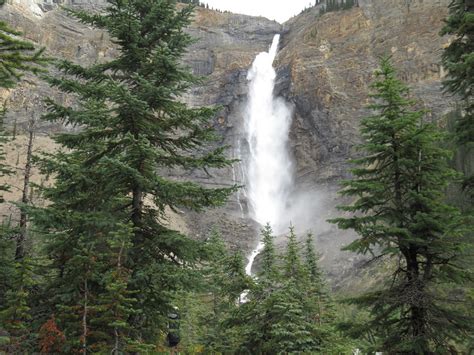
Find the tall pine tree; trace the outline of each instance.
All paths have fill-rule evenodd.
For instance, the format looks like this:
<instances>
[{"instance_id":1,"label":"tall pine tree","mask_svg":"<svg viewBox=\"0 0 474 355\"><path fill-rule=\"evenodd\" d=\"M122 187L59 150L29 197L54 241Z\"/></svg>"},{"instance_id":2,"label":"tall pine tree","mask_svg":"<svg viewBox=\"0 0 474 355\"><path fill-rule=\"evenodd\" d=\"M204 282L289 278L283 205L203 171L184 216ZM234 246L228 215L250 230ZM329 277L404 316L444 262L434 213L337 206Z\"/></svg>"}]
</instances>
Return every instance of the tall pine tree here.
<instances>
[{"instance_id":1,"label":"tall pine tree","mask_svg":"<svg viewBox=\"0 0 474 355\"><path fill-rule=\"evenodd\" d=\"M469 0L453 0L449 6L449 16L445 21L445 25L441 32L441 35L452 35L453 39L449 45L445 48L442 59L444 67L448 70L448 75L444 83L445 90L457 96L461 99L460 107L461 109L456 122L455 130L457 143L467 150L467 154L472 154L472 150L474 143L474 5ZM467 189L474 195L474 177L471 172L467 172L464 184Z\"/></svg>"},{"instance_id":2,"label":"tall pine tree","mask_svg":"<svg viewBox=\"0 0 474 355\"><path fill-rule=\"evenodd\" d=\"M457 340L462 339L470 325L468 317L460 313L452 304L461 300L455 295L444 290L454 287L449 283L462 284L469 276L460 259L463 250L462 235L462 221L457 210L444 203L444 192L447 184L454 174L447 164L449 154L441 146L441 136L436 127L423 122L423 111L413 110L414 101L407 99L409 89L396 78L396 73L388 58L382 60L381 67L376 73L376 80L372 85L374 102L370 107L375 113L361 121L361 132L365 142L360 146L363 156L353 162L358 166L352 170L354 178L345 182L341 195L355 198L354 204L339 208L352 216L332 220L341 228L354 230L361 236L346 249L360 253L378 253L392 257L397 264L390 282L354 301L371 309L373 317L371 323L363 326L376 331L381 340L379 350L411 354L424 354L434 352L446 352Z\"/></svg>"},{"instance_id":3,"label":"tall pine tree","mask_svg":"<svg viewBox=\"0 0 474 355\"><path fill-rule=\"evenodd\" d=\"M0 351L5 350L9 352L18 352L25 344L29 333L29 290L32 285L30 258L15 258L14 235L11 224L5 215L0 217L0 331L8 330L9 336L4 348L0 345ZM32 43L22 40L19 32L15 31L5 21L0 21L0 89L12 89L21 79L22 75L29 72L36 74L42 71L46 60L43 55L43 50L36 50ZM0 204L5 204L4 193L10 190L10 186L5 181L6 176L14 174L12 170L5 162L6 158L5 145L9 140L4 121L6 114L6 105L1 101L0 106ZM5 2L0 1L0 9ZM22 350L28 349L24 346Z\"/></svg>"},{"instance_id":4,"label":"tall pine tree","mask_svg":"<svg viewBox=\"0 0 474 355\"><path fill-rule=\"evenodd\" d=\"M211 149L214 134L211 121L216 113L214 108L190 108L178 98L197 81L186 67L181 64L182 57L192 40L184 31L192 16L193 6L177 8L175 0L112 0L102 14L90 14L83 11L69 11L82 22L107 31L118 49L118 55L115 59L86 68L68 61L61 61L57 65L61 75L47 79L52 86L75 97L78 105L65 106L48 99L48 114L43 118L52 122L61 122L81 129L79 133L60 133L53 138L62 148L58 153L41 158L40 163L42 172L56 177L54 186L43 189L43 196L51 202L46 208L33 211L35 221L48 239L47 249L55 270L46 293L50 293L59 329L65 333L68 348L64 351L80 350L85 353L108 344L108 351L149 351L165 331L167 313L173 308L173 291L187 286L184 272L199 256L200 244L177 232L169 229L161 222L166 216L166 209L187 208L195 210L222 205L235 188L206 188L190 181L167 178L159 173L170 168L194 169L222 168L232 163L224 157L224 148ZM110 241L121 235L124 225L131 229L131 236L123 236L123 246Z\"/></svg>"},{"instance_id":5,"label":"tall pine tree","mask_svg":"<svg viewBox=\"0 0 474 355\"><path fill-rule=\"evenodd\" d=\"M474 6L469 1L463 0L453 0L449 7L449 15L445 22L441 35L450 35L454 36L453 40L445 50L443 54L443 64L448 71L448 76L444 83L446 89L452 93L459 95L464 102L464 106L465 112L458 121L457 131L459 143L474 143L474 28Z\"/></svg>"},{"instance_id":6,"label":"tall pine tree","mask_svg":"<svg viewBox=\"0 0 474 355\"><path fill-rule=\"evenodd\" d=\"M322 351L321 344L316 334L317 330L317 324L314 320L314 315L311 311L313 310L311 299L307 297L310 284L307 271L304 267L300 255L300 250L293 227L290 227L287 242L286 252L283 258L284 265L278 284L274 284L274 289L270 297L265 300L267 314L270 320L268 324L269 328L269 340L264 346L266 353L272 353L272 349L276 349L278 353L313 353Z\"/></svg>"},{"instance_id":7,"label":"tall pine tree","mask_svg":"<svg viewBox=\"0 0 474 355\"><path fill-rule=\"evenodd\" d=\"M319 265L319 257L315 251L313 235L309 233L305 241L305 247L304 251L305 261L305 267L308 273L309 283L308 294L307 298L311 299L311 304L314 309L313 313L316 321L320 326L333 323L334 319L334 306L329 293L322 270Z\"/></svg>"},{"instance_id":8,"label":"tall pine tree","mask_svg":"<svg viewBox=\"0 0 474 355\"><path fill-rule=\"evenodd\" d=\"M206 247L209 256L208 260L201 270L204 277L203 289L200 294L201 299L209 310L200 316L200 326L201 330L204 334L201 335L201 343L207 352L212 353L229 353L235 350L239 336L227 324L239 305L239 303L242 292L250 287L251 281L249 277L245 274L245 269L243 259L240 253L233 253L228 251L221 236L218 231L213 231L207 243Z\"/></svg>"},{"instance_id":9,"label":"tall pine tree","mask_svg":"<svg viewBox=\"0 0 474 355\"><path fill-rule=\"evenodd\" d=\"M24 73L29 72L37 73L42 71L41 67L45 64L46 60L42 55L43 50L36 50L33 44L23 40L19 37L21 33L14 31L5 21L0 21L0 88L9 89L13 88L19 81ZM8 141L8 136L4 121L6 113L6 105L0 102L0 179L12 174L11 170L5 163L5 150L4 146ZM4 203L4 198L3 193L10 189L3 179L0 183L0 203ZM2 0L0 7L5 3Z\"/></svg>"}]
</instances>

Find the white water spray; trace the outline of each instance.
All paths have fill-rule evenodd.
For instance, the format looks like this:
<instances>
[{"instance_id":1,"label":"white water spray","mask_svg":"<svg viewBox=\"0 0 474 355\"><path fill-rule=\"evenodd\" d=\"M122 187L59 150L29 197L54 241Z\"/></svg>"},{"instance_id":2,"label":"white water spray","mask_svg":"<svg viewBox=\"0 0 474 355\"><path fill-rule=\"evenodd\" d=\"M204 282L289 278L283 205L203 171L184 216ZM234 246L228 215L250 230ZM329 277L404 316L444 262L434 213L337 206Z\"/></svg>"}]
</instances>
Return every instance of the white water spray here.
<instances>
[{"instance_id":1,"label":"white water spray","mask_svg":"<svg viewBox=\"0 0 474 355\"><path fill-rule=\"evenodd\" d=\"M250 83L245 126L250 153L247 169L247 195L250 205L251 216L262 225L269 223L275 233L281 233L289 224L289 220L285 217L289 192L293 182L293 169L287 146L292 113L290 108L283 100L274 96L274 89L276 73L273 67L273 62L277 53L280 35L275 35L269 52L263 52L258 54L247 77ZM260 253L264 244L260 242L256 249L251 254L246 269L247 274L251 275L252 266L256 256Z\"/></svg>"},{"instance_id":2,"label":"white water spray","mask_svg":"<svg viewBox=\"0 0 474 355\"><path fill-rule=\"evenodd\" d=\"M279 35L275 35L270 51L261 53L257 56L247 77L250 82L249 99L247 111L246 129L250 150L247 181L247 194L251 207L251 211L255 220L263 225L269 222L276 233L280 232L281 227L286 225L287 221L282 223L281 219L284 214L290 185L292 185L292 166L287 147L289 130L291 122L291 111L283 100L274 97L273 92L276 74L272 65L278 49Z\"/></svg>"}]
</instances>

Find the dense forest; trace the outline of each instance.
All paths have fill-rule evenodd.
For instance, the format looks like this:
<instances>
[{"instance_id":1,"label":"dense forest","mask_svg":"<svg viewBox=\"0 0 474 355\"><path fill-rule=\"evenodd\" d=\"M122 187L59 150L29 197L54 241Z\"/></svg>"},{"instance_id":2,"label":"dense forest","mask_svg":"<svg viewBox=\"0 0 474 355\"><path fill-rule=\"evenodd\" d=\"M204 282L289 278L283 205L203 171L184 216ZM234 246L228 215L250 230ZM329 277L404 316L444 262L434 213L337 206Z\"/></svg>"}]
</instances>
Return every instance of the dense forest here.
<instances>
[{"instance_id":1,"label":"dense forest","mask_svg":"<svg viewBox=\"0 0 474 355\"><path fill-rule=\"evenodd\" d=\"M311 232L299 239L293 227L289 226L284 248L277 248L271 225L262 226L263 249L255 278L245 273L245 255L227 246L218 226L201 242L169 227L166 213L184 208L196 212L223 205L241 186L209 188L189 179L174 179L161 172L175 167L185 171L229 168L235 161L227 157L225 147L212 148L219 137L212 127L220 107L191 107L179 99L199 80L181 60L194 39L185 31L200 1L151 0L110 0L102 13L66 8L62 11L81 22L107 32L118 49L115 59L87 66L51 56L24 39L10 23L0 21L0 88L7 90L16 86L28 75L33 75L74 100L70 106L45 96L43 121L62 124L78 129L54 134L57 150L32 155L33 133L30 129L20 201L6 201L2 195L11 189L4 178L15 173L6 160L5 145L12 140L12 129L3 123L8 109L6 104L0 109L0 204L13 203L18 211L18 219L1 216L0 233L0 353L126 354L131 353L240 354L468 354L474 351L473 232L472 207L474 176L456 170L453 154L471 154L474 138L474 6L470 0L453 0L441 34L453 38L442 54L446 73L444 92L456 101L457 110L452 112L453 126L425 119L429 108L421 109L410 88L399 77L389 55L382 58L371 85L370 114L360 121L361 143L348 180L342 182L340 193L348 203L339 207L340 217L329 220L340 228L353 230L359 237L344 249L366 257L373 273L381 274L385 282L356 295L334 294L325 276ZM319 15L357 5L355 0L329 1ZM49 184L34 184L29 180L32 165L51 180ZM33 187L45 204L31 204L30 197Z\"/></svg>"}]
</instances>

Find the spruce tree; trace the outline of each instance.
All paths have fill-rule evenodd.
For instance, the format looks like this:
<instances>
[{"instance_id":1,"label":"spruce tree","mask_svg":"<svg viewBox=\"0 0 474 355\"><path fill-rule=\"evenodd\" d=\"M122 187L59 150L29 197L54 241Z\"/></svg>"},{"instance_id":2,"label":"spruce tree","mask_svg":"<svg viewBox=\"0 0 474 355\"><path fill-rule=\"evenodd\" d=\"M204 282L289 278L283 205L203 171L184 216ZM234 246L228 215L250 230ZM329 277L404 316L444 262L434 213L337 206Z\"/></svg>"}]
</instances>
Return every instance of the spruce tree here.
<instances>
[{"instance_id":1,"label":"spruce tree","mask_svg":"<svg viewBox=\"0 0 474 355\"><path fill-rule=\"evenodd\" d=\"M396 73L389 59L385 58L376 74L376 80L372 85L374 102L370 107L375 113L361 121L361 132L365 142L361 145L362 157L354 160L353 179L345 182L341 195L355 198L354 204L339 208L352 216L333 219L341 229L354 229L360 237L346 248L361 254L375 253L392 258L397 265L389 282L353 301L370 309L373 317L369 324L364 325L365 329L374 331L380 338L379 350L412 354L424 354L434 352L446 352L457 341L464 337L470 326L470 318L452 306L455 296L445 291L455 285L462 285L469 276L462 263L463 243L463 222L459 217L459 211L444 202L444 192L447 184L455 174L447 165L449 153L442 148L441 134L434 125L423 122L424 112L413 109L414 102L408 98L409 89L396 78Z\"/></svg>"},{"instance_id":2,"label":"spruce tree","mask_svg":"<svg viewBox=\"0 0 474 355\"><path fill-rule=\"evenodd\" d=\"M13 88L17 83L25 72L31 72L36 74L42 71L41 67L46 61L43 55L43 50L35 50L34 46L31 42L25 41L20 38L21 33L14 30L4 21L0 21L0 88ZM4 3L0 3L0 9L3 4Z\"/></svg>"},{"instance_id":3,"label":"spruce tree","mask_svg":"<svg viewBox=\"0 0 474 355\"><path fill-rule=\"evenodd\" d=\"M250 288L251 280L245 273L242 255L238 252L231 252L226 246L221 235L217 230L213 230L207 240L203 250L204 257L195 279L195 289L190 292L181 294L177 297L180 314L180 333L181 341L179 347L180 351L191 353L233 353L240 342L240 335L237 328L232 325L234 315L239 306L240 296L243 291Z\"/></svg>"},{"instance_id":4,"label":"spruce tree","mask_svg":"<svg viewBox=\"0 0 474 355\"><path fill-rule=\"evenodd\" d=\"M474 142L474 6L465 0L453 0L449 6L449 16L445 21L445 25L441 32L441 35L450 35L454 37L450 44L445 49L442 56L443 66L447 69L448 73L447 79L443 83L446 91L458 96L461 100L460 107L461 111L458 115L455 128L457 143L471 155ZM474 194L474 176L468 172L464 182L464 187L470 191L471 195Z\"/></svg>"},{"instance_id":5,"label":"spruce tree","mask_svg":"<svg viewBox=\"0 0 474 355\"><path fill-rule=\"evenodd\" d=\"M23 254L21 258L15 257L15 248L13 244L15 232L10 222L6 220L4 215L0 217L0 332L8 331L9 337L4 347L0 343L0 349L9 352L31 351L26 345L30 332L30 298L29 293L33 285L31 265L31 259ZM0 89L11 89L21 80L22 74L29 73L37 74L42 71L47 60L43 55L43 50L36 50L32 43L22 40L19 32L15 31L5 21L0 21ZM5 162L6 158L5 145L10 139L5 128L4 120L6 115L6 107L5 103L0 103L0 204L5 203L4 193L10 190L10 186L5 181L5 177L13 174L12 170ZM0 9L5 2L0 1Z\"/></svg>"},{"instance_id":6,"label":"spruce tree","mask_svg":"<svg viewBox=\"0 0 474 355\"><path fill-rule=\"evenodd\" d=\"M266 353L272 353L272 349L275 349L277 353L294 353L298 352L309 353L322 350L316 336L317 325L311 312L312 308L308 298L308 290L310 286L309 276L304 267L300 257L300 250L293 227L290 227L285 254L283 258L284 266L280 281L276 289L266 301L267 311L271 320L269 327L269 341L264 346Z\"/></svg>"},{"instance_id":7,"label":"spruce tree","mask_svg":"<svg viewBox=\"0 0 474 355\"><path fill-rule=\"evenodd\" d=\"M104 277L104 292L100 294L100 298L98 301L97 316L90 322L99 326L99 330L102 334L101 340L98 341L93 350L100 352L108 352L112 354L121 354L125 352L136 351L142 350L139 344L129 337L130 331L130 326L127 321L134 313L134 304L136 300L133 293L128 290L128 282L130 279L130 270L125 267L128 256L125 252L131 248L131 239L133 232L131 225L123 225L121 229L110 236L108 240L109 254L111 258L109 260L109 266ZM114 344L111 351L109 344Z\"/></svg>"},{"instance_id":8,"label":"spruce tree","mask_svg":"<svg viewBox=\"0 0 474 355\"><path fill-rule=\"evenodd\" d=\"M14 31L5 21L0 21L0 88L7 89L11 89L18 83L24 73L28 72L37 73L42 72L42 66L46 63L46 59L42 54L43 50L36 50L32 43L25 41L20 38L21 33ZM6 105L0 102L0 178L13 174L11 170L5 163L5 150L4 146L9 140L4 121L6 113ZM0 187L0 203L4 202L3 193L9 190L9 186L1 178ZM0 8L4 3L0 2Z\"/></svg>"},{"instance_id":9,"label":"spruce tree","mask_svg":"<svg viewBox=\"0 0 474 355\"><path fill-rule=\"evenodd\" d=\"M316 263L311 266L311 262L316 262L316 256L311 253L309 262L303 261L300 256L302 251L297 241L294 229L290 228L286 250L281 259L283 264L277 264L277 260L271 228L267 225L262 231L265 246L261 254L262 266L254 287L249 292L248 301L239 308L235 321L242 335L242 341L238 353L280 354L293 353L334 353L345 352L349 350L336 331L332 317L326 316L330 307L329 297L322 299L319 295L325 293L322 289L323 280ZM324 322L320 316L324 306L325 315ZM312 275L312 271L318 275L317 279Z\"/></svg>"},{"instance_id":10,"label":"spruce tree","mask_svg":"<svg viewBox=\"0 0 474 355\"><path fill-rule=\"evenodd\" d=\"M167 209L188 208L198 211L223 204L235 188L206 188L190 181L169 178L160 173L177 167L183 170L221 168L232 164L225 158L224 148L212 149L214 134L211 121L216 113L214 107L190 108L178 98L197 81L181 61L187 47L192 41L184 29L190 22L193 6L177 8L175 0L112 0L102 14L92 14L82 11L68 11L82 22L107 31L119 50L115 59L86 68L68 61L58 61L59 75L47 79L52 86L77 98L77 105L67 107L48 99L48 114L43 118L51 122L60 122L80 128L79 132L58 134L53 138L62 148L59 152L39 159L42 172L56 177L54 186L43 189L43 197L51 202L46 208L33 210L34 220L48 238L47 251L53 262L54 271L47 291L54 306L57 324L66 335L68 351L89 351L99 344L111 351L117 348L116 331L120 333L118 342L123 351L146 351L152 348L165 331L168 312L173 309L173 295L176 290L189 286L185 271L197 261L201 249L199 243L165 226L162 222ZM110 241L116 239L125 224L133 232L120 253L126 257L118 268L116 247L111 247ZM104 307L109 307L107 314L116 318L113 322L104 316L98 325L99 313L104 312ZM120 277L117 284L112 284L112 279L102 277L118 271ZM120 294L115 303L104 302L104 297L110 298L111 292ZM133 348L123 347L131 343Z\"/></svg>"},{"instance_id":11,"label":"spruce tree","mask_svg":"<svg viewBox=\"0 0 474 355\"><path fill-rule=\"evenodd\" d=\"M203 335L201 341L207 351L212 353L216 352L229 353L235 349L238 336L227 324L238 306L242 292L250 287L251 282L249 278L245 273L243 258L240 253L232 253L228 251L222 238L219 232L213 230L206 246L209 256L208 260L202 270L205 279L202 292L202 299L209 299L208 303L210 311L201 317L200 326L204 328Z\"/></svg>"},{"instance_id":12,"label":"spruce tree","mask_svg":"<svg viewBox=\"0 0 474 355\"><path fill-rule=\"evenodd\" d=\"M207 244L209 256L209 263L203 268L203 272L205 279L204 288L209 296L209 305L210 311L206 316L202 317L202 321L201 325L208 324L206 333L203 337L203 343L207 350L213 352L222 350L223 337L220 323L225 315L227 307L234 305L238 296L229 302L226 296L226 277L224 268L227 263L227 251L223 240L220 234L215 229L211 234Z\"/></svg>"},{"instance_id":13,"label":"spruce tree","mask_svg":"<svg viewBox=\"0 0 474 355\"><path fill-rule=\"evenodd\" d=\"M271 280L278 277L278 272L276 262L276 257L277 257L274 244L274 237L272 229L268 223L261 231L262 240L264 247L260 255L262 262L261 271L259 274L259 278L263 281L267 280Z\"/></svg>"},{"instance_id":14,"label":"spruce tree","mask_svg":"<svg viewBox=\"0 0 474 355\"><path fill-rule=\"evenodd\" d=\"M261 235L264 246L260 255L261 263L261 269L257 274L258 279L248 293L246 301L239 308L235 315L233 324L241 335L242 341L239 346L238 353L248 353L250 352L265 353L265 347L271 340L270 333L271 315L269 311L271 307L270 298L273 293L276 289L280 279L280 274L277 265L277 257L274 244L274 237L272 229L268 223L261 231Z\"/></svg>"},{"instance_id":15,"label":"spruce tree","mask_svg":"<svg viewBox=\"0 0 474 355\"><path fill-rule=\"evenodd\" d=\"M474 143L474 38L474 6L465 0L453 0L449 7L449 16L445 21L445 25L441 33L443 35L452 35L454 38L444 51L443 56L443 65L448 71L448 76L444 83L445 89L454 94L459 95L463 102L463 107L465 111L458 121L457 126L457 136L459 143Z\"/></svg>"},{"instance_id":16,"label":"spruce tree","mask_svg":"<svg viewBox=\"0 0 474 355\"><path fill-rule=\"evenodd\" d=\"M319 326L332 324L334 320L334 306L327 287L323 273L319 265L319 257L315 251L313 235L309 232L305 241L304 257L305 255L305 267L308 273L309 281L308 295L307 296L314 310L315 321L317 322Z\"/></svg>"},{"instance_id":17,"label":"spruce tree","mask_svg":"<svg viewBox=\"0 0 474 355\"><path fill-rule=\"evenodd\" d=\"M31 261L27 259L15 262L13 268L8 276L9 287L4 297L4 302L0 311L0 323L4 329L8 332L10 338L8 343L3 349L0 345L0 350L4 350L8 353L33 352L30 346L29 338L32 333L31 324L30 289L34 286L34 282L31 267Z\"/></svg>"}]
</instances>

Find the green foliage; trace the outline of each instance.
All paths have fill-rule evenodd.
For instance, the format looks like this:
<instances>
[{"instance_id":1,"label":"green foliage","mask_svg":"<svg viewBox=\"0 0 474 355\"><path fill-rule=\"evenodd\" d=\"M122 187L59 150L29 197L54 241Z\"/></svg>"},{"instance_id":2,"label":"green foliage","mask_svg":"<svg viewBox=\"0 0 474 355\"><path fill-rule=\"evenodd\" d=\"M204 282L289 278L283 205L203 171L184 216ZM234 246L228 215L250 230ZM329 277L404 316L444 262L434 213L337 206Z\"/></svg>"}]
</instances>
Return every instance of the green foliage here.
<instances>
[{"instance_id":1,"label":"green foliage","mask_svg":"<svg viewBox=\"0 0 474 355\"><path fill-rule=\"evenodd\" d=\"M109 264L105 272L103 283L104 289L98 300L95 309L98 313L90 323L100 329L102 340L97 342L91 349L100 352L107 352L118 353L138 351L141 349L135 345L133 340L128 337L130 333L130 326L127 321L131 316L135 314L134 305L136 302L133 292L128 290L128 285L131 275L131 271L125 267L127 256L126 252L130 250L133 233L133 228L129 225L123 225L118 231L110 235L107 241L109 249ZM114 344L113 350L109 351L109 344Z\"/></svg>"},{"instance_id":2,"label":"green foliage","mask_svg":"<svg viewBox=\"0 0 474 355\"><path fill-rule=\"evenodd\" d=\"M0 88L10 88L14 87L24 72L38 73L42 71L41 67L46 61L42 54L43 50L36 51L32 43L22 40L18 37L22 34L16 31L15 31L7 25L8 24L0 20ZM0 2L0 6L4 5Z\"/></svg>"},{"instance_id":3,"label":"green foliage","mask_svg":"<svg viewBox=\"0 0 474 355\"><path fill-rule=\"evenodd\" d=\"M334 321L336 313L334 308L334 304L330 296L324 277L323 273L318 264L319 262L319 258L314 248L314 242L312 234L310 232L307 236L305 243L305 248L304 252L306 268L308 273L309 280L308 295L307 295L314 310L315 318L319 325L330 323Z\"/></svg>"},{"instance_id":4,"label":"green foliage","mask_svg":"<svg viewBox=\"0 0 474 355\"><path fill-rule=\"evenodd\" d=\"M474 99L473 97L474 89L474 10L471 5L470 10L465 0L453 0L449 7L449 16L445 21L445 25L441 32L441 35L450 35L454 38L445 49L442 57L443 65L448 71L447 79L443 82L445 90L460 97L461 101L460 105L462 109L457 118L455 128L455 137L462 150L467 150L468 154L472 155L472 149L474 141ZM465 175L464 188L474 195L474 176L471 172Z\"/></svg>"},{"instance_id":5,"label":"green foliage","mask_svg":"<svg viewBox=\"0 0 474 355\"><path fill-rule=\"evenodd\" d=\"M301 250L297 242L293 228L290 228L286 252L283 256L283 265L278 268L271 229L268 225L261 231L265 245L261 255L262 267L255 285L248 294L248 301L240 306L236 314L234 321L243 339L237 353L246 353L278 354L289 353L336 353L350 350L350 343L343 341L334 327L333 317L329 316L332 302L325 289L322 275L317 264L317 257L312 246L305 250L306 257L304 261L300 258ZM308 237L307 243L312 243L312 238Z\"/></svg>"},{"instance_id":6,"label":"green foliage","mask_svg":"<svg viewBox=\"0 0 474 355\"><path fill-rule=\"evenodd\" d=\"M326 13L331 12L350 9L358 4L357 0L326 0L326 4L322 6L320 10L320 15L322 15Z\"/></svg>"},{"instance_id":7,"label":"green foliage","mask_svg":"<svg viewBox=\"0 0 474 355\"><path fill-rule=\"evenodd\" d=\"M370 309L372 314L371 322L362 326L367 330L373 331L381 341L378 350L418 353L427 353L433 351L447 351L455 341L463 338L470 327L470 318L452 307L453 298L449 296L443 297L441 290L451 282L461 285L471 277L463 264L462 257L466 247L463 237L466 225L457 209L444 203L444 192L447 185L456 175L448 166L449 153L441 147L442 136L434 125L424 123L422 119L424 112L413 110L414 101L408 99L409 89L398 80L389 59L385 58L376 74L377 79L372 85L374 102L370 107L375 114L362 120L361 132L365 141L360 148L364 155L353 162L358 166L352 170L355 179L344 182L341 195L355 198L354 204L339 208L353 216L333 220L341 229L353 229L361 236L346 248L359 253L378 253L396 258L399 262L391 280L383 287L361 296L353 301Z\"/></svg>"},{"instance_id":8,"label":"green foliage","mask_svg":"<svg viewBox=\"0 0 474 355\"><path fill-rule=\"evenodd\" d=\"M264 283L268 279L269 281L273 280L278 277L278 271L276 263L276 253L274 243L273 241L274 237L272 233L272 229L268 223L261 231L262 239L264 247L261 253L262 264L261 268L262 270L259 277Z\"/></svg>"},{"instance_id":9,"label":"green foliage","mask_svg":"<svg viewBox=\"0 0 474 355\"><path fill-rule=\"evenodd\" d=\"M38 73L42 71L42 66L46 63L46 59L42 54L43 50L36 51L32 43L19 39L21 34L8 26L6 22L0 20L0 89L4 88L9 89L14 87L21 78L22 75L27 72ZM10 187L5 183L4 177L12 174L12 170L5 163L5 144L10 140L5 128L4 121L6 113L6 106L0 102L0 203L5 203L3 193L9 190ZM3 230L0 239L5 231L5 226L2 226ZM4 3L4 1L0 1L0 8Z\"/></svg>"},{"instance_id":10,"label":"green foliage","mask_svg":"<svg viewBox=\"0 0 474 355\"><path fill-rule=\"evenodd\" d=\"M2 219L6 216L0 216L1 220L0 228L0 351L5 351L10 353L17 352L31 351L30 344L31 327L30 304L30 291L33 286L33 275L30 257L20 260L15 260L15 248L14 244L15 230L9 221ZM42 54L42 50L35 50L33 44L23 40L18 36L22 35L8 26L6 22L0 20L0 89L10 89L14 87L25 73L30 72L36 74L41 72L46 60ZM0 102L0 204L5 202L3 193L9 191L10 187L5 181L5 177L14 173L5 162L5 145L9 140L4 124L6 112L6 106ZM5 2L0 1L0 8ZM5 331L7 336L2 335Z\"/></svg>"},{"instance_id":11,"label":"green foliage","mask_svg":"<svg viewBox=\"0 0 474 355\"><path fill-rule=\"evenodd\" d=\"M203 3L198 0L179 0L176 2L187 4L191 4L196 6L205 7L207 6L208 9L208 5L204 5L204 3Z\"/></svg>"},{"instance_id":12,"label":"green foliage","mask_svg":"<svg viewBox=\"0 0 474 355\"><path fill-rule=\"evenodd\" d=\"M0 311L0 323L4 331L7 331L9 335L9 342L2 348L0 345L0 349L10 353L14 353L28 350L29 340L31 329L31 321L30 294L31 290L34 285L31 261L28 257L18 262L14 263L14 267L8 275L8 290L4 296L4 302Z\"/></svg>"},{"instance_id":13,"label":"green foliage","mask_svg":"<svg viewBox=\"0 0 474 355\"><path fill-rule=\"evenodd\" d=\"M449 7L449 15L445 22L445 26L440 34L445 35L450 35L454 36L453 40L445 50L443 54L443 64L448 71L448 77L444 84L446 90L461 97L464 102L465 113L458 121L457 129L458 139L460 143L472 143L474 140L474 103L473 99L474 87L474 9L469 9L464 0L453 0Z\"/></svg>"},{"instance_id":14,"label":"green foliage","mask_svg":"<svg viewBox=\"0 0 474 355\"><path fill-rule=\"evenodd\" d=\"M474 104L473 95L474 81L473 77L474 59L474 9L469 2L458 0L453 0L449 7L449 15L442 30L440 35L452 35L452 40L443 53L443 65L448 71L448 75L444 83L444 87L447 92L456 96L460 99L457 103L457 109L448 116L448 127L453 134L457 147L454 163L455 167L465 175L460 190L455 184L448 193L449 199L461 207L466 216L466 220L472 225L472 218L474 191L473 147L474 131ZM463 287L459 287L453 284L451 288L457 290L456 292L469 300L465 305L457 305L457 309L465 309L473 304L472 293L472 280ZM464 237L469 249L468 254L472 255L474 249L472 229L466 232ZM472 258L466 257L463 262L466 268L473 270ZM472 332L469 346L472 350Z\"/></svg>"},{"instance_id":15,"label":"green foliage","mask_svg":"<svg viewBox=\"0 0 474 355\"><path fill-rule=\"evenodd\" d=\"M232 162L224 157L224 148L211 149L215 137L211 122L217 111L212 107L190 108L178 99L196 80L180 60L192 40L184 30L192 16L192 5L178 8L174 0L156 1L140 0L127 2L111 1L106 11L100 14L90 14L84 11L67 10L82 22L107 31L120 50L114 60L86 68L68 61L57 61L58 75L46 78L52 86L77 98L77 106L64 106L50 99L44 120L82 127L79 132L58 134L53 138L62 147L57 153L40 157L37 161L43 174L56 177L54 186L42 188L42 196L51 203L44 208L32 208L31 213L35 223L47 239L47 252L52 262L52 268L45 294L50 294L48 302L54 311L59 328L65 332L67 352L80 351L152 351L166 330L168 312L173 308L174 292L191 287L190 273L201 255L202 246L198 242L164 226L165 209L189 208L198 211L223 204L236 187L208 189L190 181L167 178L157 173L166 169L206 169L228 167Z\"/></svg>"},{"instance_id":16,"label":"green foliage","mask_svg":"<svg viewBox=\"0 0 474 355\"><path fill-rule=\"evenodd\" d=\"M228 251L218 231L214 230L207 241L204 249L207 260L200 269L202 280L194 292L182 295L178 299L179 309L182 310L181 333L183 339L180 348L191 353L203 352L208 353L232 353L238 347L241 337L238 331L231 326L233 317L238 308L241 295L245 290L251 287L251 279L245 274L243 258L241 254Z\"/></svg>"},{"instance_id":17,"label":"green foliage","mask_svg":"<svg viewBox=\"0 0 474 355\"><path fill-rule=\"evenodd\" d=\"M5 296L10 287L10 276L13 275L14 269L14 241L12 237L12 229L7 221L3 221L0 225L0 303L1 305L5 304Z\"/></svg>"}]
</instances>

